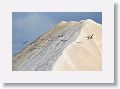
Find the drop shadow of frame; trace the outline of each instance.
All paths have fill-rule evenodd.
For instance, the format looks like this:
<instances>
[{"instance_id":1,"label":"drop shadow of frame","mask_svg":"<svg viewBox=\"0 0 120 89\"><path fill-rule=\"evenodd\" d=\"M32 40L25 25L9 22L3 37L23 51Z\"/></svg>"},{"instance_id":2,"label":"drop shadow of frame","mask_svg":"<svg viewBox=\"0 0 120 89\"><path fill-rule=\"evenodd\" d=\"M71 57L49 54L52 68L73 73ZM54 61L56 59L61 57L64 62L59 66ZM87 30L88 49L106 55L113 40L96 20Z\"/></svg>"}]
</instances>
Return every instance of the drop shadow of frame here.
<instances>
[{"instance_id":1,"label":"drop shadow of frame","mask_svg":"<svg viewBox=\"0 0 120 89\"><path fill-rule=\"evenodd\" d=\"M113 87L117 87L118 85L118 5L116 2L114 5L114 83L72 83L74 84L68 83L4 83L3 86L6 87L49 87L47 88L52 87L68 87L66 86L73 87L110 87L108 86Z\"/></svg>"}]
</instances>

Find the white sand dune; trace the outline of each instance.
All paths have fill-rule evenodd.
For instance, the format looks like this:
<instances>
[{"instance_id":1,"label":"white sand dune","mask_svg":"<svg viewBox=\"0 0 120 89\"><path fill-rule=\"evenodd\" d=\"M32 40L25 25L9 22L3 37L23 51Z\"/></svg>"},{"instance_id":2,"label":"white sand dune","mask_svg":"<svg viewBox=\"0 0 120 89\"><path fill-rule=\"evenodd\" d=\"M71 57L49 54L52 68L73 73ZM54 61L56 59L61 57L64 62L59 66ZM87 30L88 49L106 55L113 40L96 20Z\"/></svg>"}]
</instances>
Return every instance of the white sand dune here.
<instances>
[{"instance_id":1,"label":"white sand dune","mask_svg":"<svg viewBox=\"0 0 120 89\"><path fill-rule=\"evenodd\" d=\"M62 21L55 26L50 30L44 34L40 37L36 39L36 40L13 57L12 67L13 71L101 71L102 69L102 60L101 56L102 44L102 25L95 22L93 20L87 19L88 20L83 20L79 22L73 21L68 22Z\"/></svg>"},{"instance_id":2,"label":"white sand dune","mask_svg":"<svg viewBox=\"0 0 120 89\"><path fill-rule=\"evenodd\" d=\"M92 71L98 70L102 70L102 66L101 53L101 38L102 30L101 25L95 23L90 21L88 21L86 25L81 29L81 32L77 39L73 42L67 46L63 52L63 54L58 58L56 63L54 64L53 69L53 70L57 71L55 70L70 71L72 70L77 71L89 71L94 70ZM86 36L89 35L91 35L94 34L92 39L87 40Z\"/></svg>"}]
</instances>

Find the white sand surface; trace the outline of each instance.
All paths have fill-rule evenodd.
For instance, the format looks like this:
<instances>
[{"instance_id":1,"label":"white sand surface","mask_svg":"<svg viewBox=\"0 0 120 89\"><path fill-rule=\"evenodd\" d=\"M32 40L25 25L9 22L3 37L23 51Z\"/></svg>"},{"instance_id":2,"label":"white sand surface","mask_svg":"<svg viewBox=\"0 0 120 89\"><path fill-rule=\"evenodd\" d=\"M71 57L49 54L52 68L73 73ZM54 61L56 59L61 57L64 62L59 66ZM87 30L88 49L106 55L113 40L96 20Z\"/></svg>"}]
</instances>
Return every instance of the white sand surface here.
<instances>
[{"instance_id":1,"label":"white sand surface","mask_svg":"<svg viewBox=\"0 0 120 89\"><path fill-rule=\"evenodd\" d=\"M102 29L101 25L95 23L90 21L89 20L81 30L81 32L77 39L64 49L63 53L57 60L53 67L53 70L56 71L56 70L63 71L73 71L71 70L75 71L79 70L80 71L97 71L102 70L102 65L101 50L102 46L101 48L102 33ZM89 41L86 37L87 35L91 35L94 34L92 39L89 39Z\"/></svg>"},{"instance_id":2,"label":"white sand surface","mask_svg":"<svg viewBox=\"0 0 120 89\"><path fill-rule=\"evenodd\" d=\"M102 70L102 65L101 50L102 41L101 43L102 35L102 25L99 24L93 21L94 20L86 19L88 20L83 20L79 22L73 21L68 22L64 21L59 22L59 23L52 28L50 30L39 37L25 48L15 55L13 56L12 65L12 70L15 71L98 71ZM89 37L90 39L87 38L89 35ZM91 37L92 35L92 38L90 38Z\"/></svg>"}]
</instances>

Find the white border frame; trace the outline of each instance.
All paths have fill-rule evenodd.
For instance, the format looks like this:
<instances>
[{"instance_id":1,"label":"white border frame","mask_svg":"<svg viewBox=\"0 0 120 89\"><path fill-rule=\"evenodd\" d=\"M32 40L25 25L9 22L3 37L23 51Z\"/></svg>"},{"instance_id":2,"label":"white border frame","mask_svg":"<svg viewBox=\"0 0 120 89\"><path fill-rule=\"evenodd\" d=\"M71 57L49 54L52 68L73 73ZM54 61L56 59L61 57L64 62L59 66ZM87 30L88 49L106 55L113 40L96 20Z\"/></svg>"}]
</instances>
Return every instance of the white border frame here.
<instances>
[{"instance_id":1,"label":"white border frame","mask_svg":"<svg viewBox=\"0 0 120 89\"><path fill-rule=\"evenodd\" d=\"M0 12L1 10L0 17L0 61L0 82L5 83L114 83L114 4L112 0L105 0L107 1L101 0L91 0L93 1L87 0L61 0L53 0L55 1L49 0L2 0L4 1L0 1L1 5ZM44 71L12 71L12 12L102 12L102 44L102 71L68 71L62 72L58 71L54 72Z\"/></svg>"}]
</instances>

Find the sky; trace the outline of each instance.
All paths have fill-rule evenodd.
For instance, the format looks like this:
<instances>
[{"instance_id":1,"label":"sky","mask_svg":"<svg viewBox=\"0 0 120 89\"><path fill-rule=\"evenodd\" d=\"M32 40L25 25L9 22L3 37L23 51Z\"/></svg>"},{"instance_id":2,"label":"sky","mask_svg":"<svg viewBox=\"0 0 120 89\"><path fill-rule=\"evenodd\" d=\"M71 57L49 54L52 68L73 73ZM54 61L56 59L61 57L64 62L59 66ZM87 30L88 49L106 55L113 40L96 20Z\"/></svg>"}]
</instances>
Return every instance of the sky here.
<instances>
[{"instance_id":1,"label":"sky","mask_svg":"<svg viewBox=\"0 0 120 89\"><path fill-rule=\"evenodd\" d=\"M29 44L37 38L42 34L47 31L55 25L61 21L78 21L86 19L91 19L97 22L98 23L102 24L102 13L100 12L13 12L12 15L12 51L13 55L14 55Z\"/></svg>"}]
</instances>

